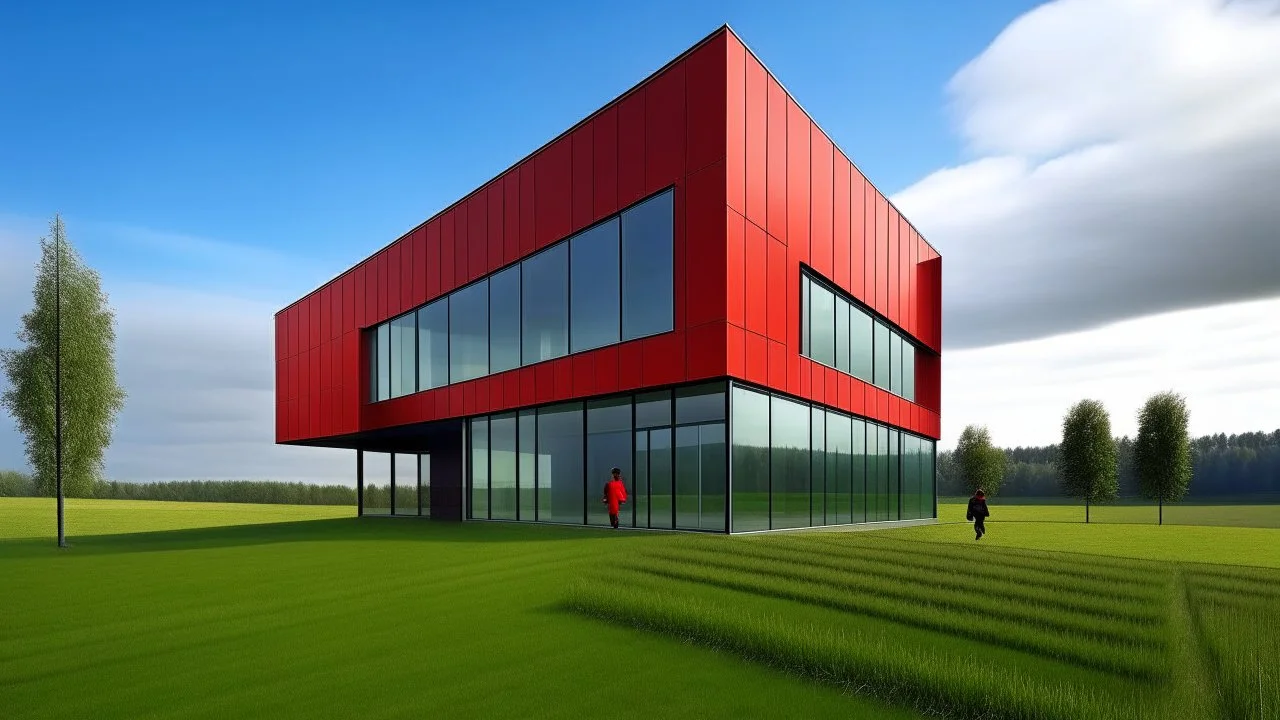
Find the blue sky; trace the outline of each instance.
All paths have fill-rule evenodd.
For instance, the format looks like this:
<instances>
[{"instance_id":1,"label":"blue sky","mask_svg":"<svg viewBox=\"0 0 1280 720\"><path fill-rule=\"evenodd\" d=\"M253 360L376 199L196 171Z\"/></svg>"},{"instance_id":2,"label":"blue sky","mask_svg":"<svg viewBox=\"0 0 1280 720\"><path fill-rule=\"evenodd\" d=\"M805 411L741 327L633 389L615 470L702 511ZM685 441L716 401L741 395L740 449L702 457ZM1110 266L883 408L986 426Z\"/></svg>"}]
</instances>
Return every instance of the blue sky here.
<instances>
[{"instance_id":1,"label":"blue sky","mask_svg":"<svg viewBox=\"0 0 1280 720\"><path fill-rule=\"evenodd\" d=\"M86 255L103 270L144 278L162 269L166 279L220 287L238 280L234 265L223 275L123 237L144 228L154 241L172 235L268 248L314 260L297 280L303 289L352 264L486 180L635 83L724 22L731 24L884 192L893 193L963 154L948 118L942 90L951 74L1032 3L1001 0L967 4L939 1L918 3L832 2L795 7L777 2L517 3L359 3L13 3L0 13L0 94L9 110L0 114L0 214L42 218L63 211Z\"/></svg>"},{"instance_id":2,"label":"blue sky","mask_svg":"<svg viewBox=\"0 0 1280 720\"><path fill-rule=\"evenodd\" d=\"M352 482L353 453L274 445L273 313L461 197L639 81L726 21L849 155L943 254L943 450L971 423L988 425L996 442L1007 446L1055 443L1064 411L1083 396L1104 400L1118 435L1135 431L1135 412L1150 393L1171 389L1187 395L1193 433L1273 430L1280 401L1280 264L1275 262L1280 212L1274 193L1280 134L1280 0L905 1L820 3L738 2L376 4L0 2L0 347L14 347L19 316L28 309L37 242L54 211L63 213L71 240L100 275L117 317L117 367L128 398L106 458L106 474L114 479L253 478ZM25 466L20 434L0 417L0 468Z\"/></svg>"}]
</instances>

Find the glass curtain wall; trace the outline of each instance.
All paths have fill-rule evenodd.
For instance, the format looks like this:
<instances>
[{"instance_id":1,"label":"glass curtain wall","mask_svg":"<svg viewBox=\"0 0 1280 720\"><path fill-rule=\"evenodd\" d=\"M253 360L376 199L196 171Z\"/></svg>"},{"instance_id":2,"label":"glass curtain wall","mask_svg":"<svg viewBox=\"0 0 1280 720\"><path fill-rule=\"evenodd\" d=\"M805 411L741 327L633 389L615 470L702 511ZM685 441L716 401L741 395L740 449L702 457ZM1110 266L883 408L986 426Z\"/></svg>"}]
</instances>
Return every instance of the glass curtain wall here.
<instances>
[{"instance_id":1,"label":"glass curtain wall","mask_svg":"<svg viewBox=\"0 0 1280 720\"><path fill-rule=\"evenodd\" d=\"M732 527L734 532L915 519L935 517L934 441L831 410L734 384L731 389Z\"/></svg>"},{"instance_id":2,"label":"glass curtain wall","mask_svg":"<svg viewBox=\"0 0 1280 720\"><path fill-rule=\"evenodd\" d=\"M418 458L417 454L395 453L392 457L392 466L395 472L392 477L393 493L393 503L392 514L399 516L418 516Z\"/></svg>"},{"instance_id":3,"label":"glass curtain wall","mask_svg":"<svg viewBox=\"0 0 1280 720\"><path fill-rule=\"evenodd\" d=\"M392 457L390 453L364 451L363 456L363 515L390 515L392 503L391 490L391 469Z\"/></svg>"},{"instance_id":4,"label":"glass curtain wall","mask_svg":"<svg viewBox=\"0 0 1280 720\"><path fill-rule=\"evenodd\" d=\"M727 439L725 383L706 385L554 405L526 411L473 418L469 422L469 517L476 519L508 519L575 524L608 525L607 507L600 500L612 467L620 467L630 495L620 514L623 526L725 532L727 511Z\"/></svg>"}]
</instances>

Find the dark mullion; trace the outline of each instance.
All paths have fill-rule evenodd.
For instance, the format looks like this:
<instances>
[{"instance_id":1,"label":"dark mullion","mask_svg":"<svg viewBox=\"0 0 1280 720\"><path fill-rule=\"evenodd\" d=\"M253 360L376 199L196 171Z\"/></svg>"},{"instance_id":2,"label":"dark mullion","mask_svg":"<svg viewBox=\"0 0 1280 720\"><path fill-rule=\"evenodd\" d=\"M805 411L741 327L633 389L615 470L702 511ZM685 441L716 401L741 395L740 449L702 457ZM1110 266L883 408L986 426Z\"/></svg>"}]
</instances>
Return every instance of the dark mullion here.
<instances>
[{"instance_id":1,"label":"dark mullion","mask_svg":"<svg viewBox=\"0 0 1280 720\"><path fill-rule=\"evenodd\" d=\"M725 534L732 533L731 521L732 515L732 479L733 475L732 460L732 411L731 398L733 387L733 382L725 382L725 437L726 441L725 464L726 471L724 492L725 496Z\"/></svg>"},{"instance_id":2,"label":"dark mullion","mask_svg":"<svg viewBox=\"0 0 1280 720\"><path fill-rule=\"evenodd\" d=\"M422 497L422 453L417 453L416 457L417 493L417 506L418 516L421 517L423 508Z\"/></svg>"},{"instance_id":3,"label":"dark mullion","mask_svg":"<svg viewBox=\"0 0 1280 720\"><path fill-rule=\"evenodd\" d=\"M357 496L357 517L363 517L364 513L364 504L363 500L364 484L364 458L362 449L356 449L356 474Z\"/></svg>"},{"instance_id":4,"label":"dark mullion","mask_svg":"<svg viewBox=\"0 0 1280 720\"><path fill-rule=\"evenodd\" d=\"M390 515L394 516L396 513L396 481L395 452L389 453L390 493Z\"/></svg>"}]
</instances>

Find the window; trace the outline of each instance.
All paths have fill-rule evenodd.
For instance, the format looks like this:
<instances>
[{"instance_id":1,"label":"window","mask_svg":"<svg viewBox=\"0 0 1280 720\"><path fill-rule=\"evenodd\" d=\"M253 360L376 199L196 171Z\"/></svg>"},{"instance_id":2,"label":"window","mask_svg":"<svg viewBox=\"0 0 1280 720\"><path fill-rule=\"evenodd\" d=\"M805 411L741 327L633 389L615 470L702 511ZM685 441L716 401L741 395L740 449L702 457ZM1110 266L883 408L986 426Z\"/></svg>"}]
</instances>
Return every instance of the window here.
<instances>
[{"instance_id":1,"label":"window","mask_svg":"<svg viewBox=\"0 0 1280 720\"><path fill-rule=\"evenodd\" d=\"M623 212L621 219L622 249L622 339L627 340L672 330L674 321L673 238L673 191L667 191Z\"/></svg>"},{"instance_id":2,"label":"window","mask_svg":"<svg viewBox=\"0 0 1280 720\"><path fill-rule=\"evenodd\" d=\"M675 392L676 412L676 424L684 424L723 420L725 416L725 405L724 386L721 382L678 389Z\"/></svg>"},{"instance_id":3,"label":"window","mask_svg":"<svg viewBox=\"0 0 1280 720\"><path fill-rule=\"evenodd\" d=\"M853 497L852 508L852 522L859 523L868 522L867 506L868 490L867 486L868 458L867 448L868 436L868 426L865 421L854 419L852 423L852 472L851 489Z\"/></svg>"},{"instance_id":4,"label":"window","mask_svg":"<svg viewBox=\"0 0 1280 720\"><path fill-rule=\"evenodd\" d=\"M875 358L874 369L874 385L887 390L890 386L890 349L891 331L883 323L876 321L874 325L874 354Z\"/></svg>"},{"instance_id":5,"label":"window","mask_svg":"<svg viewBox=\"0 0 1280 720\"><path fill-rule=\"evenodd\" d=\"M810 506L810 410L808 406L773 395L771 399L770 425L771 429L771 528L784 528L805 527L811 525Z\"/></svg>"},{"instance_id":6,"label":"window","mask_svg":"<svg viewBox=\"0 0 1280 720\"><path fill-rule=\"evenodd\" d=\"M827 524L826 516L826 492L827 478L826 465L827 461L826 448L826 413L821 407L812 406L810 412L810 452L811 508L812 524L818 526Z\"/></svg>"},{"instance_id":7,"label":"window","mask_svg":"<svg viewBox=\"0 0 1280 720\"><path fill-rule=\"evenodd\" d=\"M820 285L813 284L811 290L810 305L811 309L810 328L811 358L818 362L834 368L836 363L835 316L835 295L831 290Z\"/></svg>"},{"instance_id":8,"label":"window","mask_svg":"<svg viewBox=\"0 0 1280 720\"><path fill-rule=\"evenodd\" d=\"M393 487L393 501L392 514L396 515L413 516L418 516L418 458L417 454L394 453L392 457L392 466L394 473L391 479Z\"/></svg>"},{"instance_id":9,"label":"window","mask_svg":"<svg viewBox=\"0 0 1280 720\"><path fill-rule=\"evenodd\" d=\"M889 390L896 395L902 395L902 379L901 375L902 363L902 351L903 341L901 337L896 334L891 334L889 338L890 359L889 362Z\"/></svg>"},{"instance_id":10,"label":"window","mask_svg":"<svg viewBox=\"0 0 1280 720\"><path fill-rule=\"evenodd\" d=\"M731 446L733 474L732 489L732 528L734 532L765 530L770 529L770 399L768 395L734 385L732 392Z\"/></svg>"},{"instance_id":11,"label":"window","mask_svg":"<svg viewBox=\"0 0 1280 720\"><path fill-rule=\"evenodd\" d=\"M873 382L873 321L871 317L858 307L850 306L850 356L851 374L867 382Z\"/></svg>"},{"instance_id":12,"label":"window","mask_svg":"<svg viewBox=\"0 0 1280 720\"><path fill-rule=\"evenodd\" d=\"M826 416L826 524L846 524L852 522L853 478L853 462L851 432L853 421L849 416L827 411Z\"/></svg>"},{"instance_id":13,"label":"window","mask_svg":"<svg viewBox=\"0 0 1280 720\"><path fill-rule=\"evenodd\" d=\"M562 243L529 258L521 264L522 282L522 363L527 365L562 356L568 353L569 247Z\"/></svg>"},{"instance_id":14,"label":"window","mask_svg":"<svg viewBox=\"0 0 1280 720\"><path fill-rule=\"evenodd\" d=\"M449 381L449 304L448 297L444 297L420 309L417 313L418 335L418 390L424 390L447 385Z\"/></svg>"},{"instance_id":15,"label":"window","mask_svg":"<svg viewBox=\"0 0 1280 720\"><path fill-rule=\"evenodd\" d=\"M362 511L364 515L390 515L392 506L391 487L391 473L392 455L388 453L365 451L363 455L363 492L362 496L363 506Z\"/></svg>"},{"instance_id":16,"label":"window","mask_svg":"<svg viewBox=\"0 0 1280 720\"><path fill-rule=\"evenodd\" d=\"M673 329L673 190L668 190L496 273L371 330L368 335L369 402L380 401L504 371Z\"/></svg>"},{"instance_id":17,"label":"window","mask_svg":"<svg viewBox=\"0 0 1280 720\"><path fill-rule=\"evenodd\" d=\"M519 367L521 363L521 319L520 266L512 266L492 276L489 281L490 329L490 353L489 372L496 373Z\"/></svg>"},{"instance_id":18,"label":"window","mask_svg":"<svg viewBox=\"0 0 1280 720\"><path fill-rule=\"evenodd\" d=\"M518 508L517 519L524 521L536 521L536 468L537 464L536 443L536 411L527 410L518 412L518 436L519 462L517 483L518 487Z\"/></svg>"},{"instance_id":19,"label":"window","mask_svg":"<svg viewBox=\"0 0 1280 720\"><path fill-rule=\"evenodd\" d=\"M471 450L470 457L471 492L470 517L478 519L487 519L489 515L489 464L488 441L488 418L476 418L471 421L469 437Z\"/></svg>"},{"instance_id":20,"label":"window","mask_svg":"<svg viewBox=\"0 0 1280 720\"><path fill-rule=\"evenodd\" d=\"M835 367L842 372L851 374L850 357L850 314L851 306L844 298L836 297L835 336Z\"/></svg>"},{"instance_id":21,"label":"window","mask_svg":"<svg viewBox=\"0 0 1280 720\"><path fill-rule=\"evenodd\" d=\"M449 375L451 383L473 379L488 374L488 357L489 347L488 292L487 281L481 281L456 292L450 295L449 311L450 315Z\"/></svg>"},{"instance_id":22,"label":"window","mask_svg":"<svg viewBox=\"0 0 1280 720\"><path fill-rule=\"evenodd\" d=\"M813 281L806 275L802 274L801 297L801 354L807 357L812 357L812 346L811 337L812 295Z\"/></svg>"},{"instance_id":23,"label":"window","mask_svg":"<svg viewBox=\"0 0 1280 720\"><path fill-rule=\"evenodd\" d=\"M491 416L489 426L490 462L490 518L495 519L516 520L516 476L517 468L516 445L516 417L514 413Z\"/></svg>"},{"instance_id":24,"label":"window","mask_svg":"<svg viewBox=\"0 0 1280 720\"><path fill-rule=\"evenodd\" d=\"M725 530L725 490L726 486L725 449L725 430L723 421L696 425L680 426L676 428L676 527L682 529Z\"/></svg>"},{"instance_id":25,"label":"window","mask_svg":"<svg viewBox=\"0 0 1280 720\"><path fill-rule=\"evenodd\" d=\"M579 524L584 522L586 510L584 492L583 441L583 407L581 403L570 403L541 408L537 412L538 474L538 519L542 521Z\"/></svg>"},{"instance_id":26,"label":"window","mask_svg":"<svg viewBox=\"0 0 1280 720\"><path fill-rule=\"evenodd\" d=\"M902 385L902 396L908 400L915 402L915 348L913 344L909 342L904 342L903 347L901 367Z\"/></svg>"},{"instance_id":27,"label":"window","mask_svg":"<svg viewBox=\"0 0 1280 720\"><path fill-rule=\"evenodd\" d=\"M571 282L570 311L571 326L570 335L572 353L618 343L620 335L619 240L619 224L616 217L570 238L570 278Z\"/></svg>"}]
</instances>

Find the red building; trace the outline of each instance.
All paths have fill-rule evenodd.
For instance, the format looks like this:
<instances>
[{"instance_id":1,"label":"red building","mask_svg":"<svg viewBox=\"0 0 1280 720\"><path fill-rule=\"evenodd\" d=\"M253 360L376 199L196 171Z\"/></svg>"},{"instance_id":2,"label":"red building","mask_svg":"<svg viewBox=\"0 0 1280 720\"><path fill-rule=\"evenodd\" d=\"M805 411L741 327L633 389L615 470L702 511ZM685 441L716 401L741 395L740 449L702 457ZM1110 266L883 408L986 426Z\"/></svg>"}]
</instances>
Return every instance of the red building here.
<instances>
[{"instance_id":1,"label":"red building","mask_svg":"<svg viewBox=\"0 0 1280 720\"><path fill-rule=\"evenodd\" d=\"M929 521L936 516L935 445L940 429L941 257L817 125L728 27L718 30L634 87L467 196L276 315L277 443L355 449L362 514L607 524L600 488L614 466L621 470L631 494L619 521L624 526L740 532L828 524Z\"/></svg>"}]
</instances>

